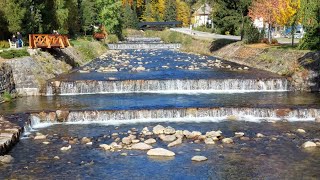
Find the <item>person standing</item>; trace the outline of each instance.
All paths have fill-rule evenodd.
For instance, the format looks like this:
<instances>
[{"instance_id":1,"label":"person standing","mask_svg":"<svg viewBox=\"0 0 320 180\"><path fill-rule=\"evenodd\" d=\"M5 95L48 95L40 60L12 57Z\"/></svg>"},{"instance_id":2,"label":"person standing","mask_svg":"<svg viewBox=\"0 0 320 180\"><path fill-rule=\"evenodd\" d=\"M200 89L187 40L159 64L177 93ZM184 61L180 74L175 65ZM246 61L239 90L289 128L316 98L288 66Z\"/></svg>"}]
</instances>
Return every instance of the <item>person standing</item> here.
<instances>
[{"instance_id":1,"label":"person standing","mask_svg":"<svg viewBox=\"0 0 320 180\"><path fill-rule=\"evenodd\" d=\"M20 32L17 32L17 38L18 42L17 40L18 44L18 47L22 47L23 45L22 34L21 36Z\"/></svg>"}]
</instances>

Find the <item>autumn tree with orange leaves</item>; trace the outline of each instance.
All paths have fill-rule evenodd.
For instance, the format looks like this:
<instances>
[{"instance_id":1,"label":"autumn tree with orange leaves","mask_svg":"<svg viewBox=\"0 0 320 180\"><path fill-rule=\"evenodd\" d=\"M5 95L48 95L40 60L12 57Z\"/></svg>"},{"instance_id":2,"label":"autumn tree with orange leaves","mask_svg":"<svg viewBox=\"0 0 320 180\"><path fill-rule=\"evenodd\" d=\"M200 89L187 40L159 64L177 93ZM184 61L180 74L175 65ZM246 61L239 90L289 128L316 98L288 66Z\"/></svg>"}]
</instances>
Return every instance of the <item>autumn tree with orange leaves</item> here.
<instances>
[{"instance_id":1,"label":"autumn tree with orange leaves","mask_svg":"<svg viewBox=\"0 0 320 180\"><path fill-rule=\"evenodd\" d=\"M253 0L252 3L251 7L249 9L249 16L252 20L262 18L264 19L262 20L268 24L268 38L270 44L271 42L271 30L272 26L276 23L276 18L275 14L277 13L279 5L279 0Z\"/></svg>"}]
</instances>

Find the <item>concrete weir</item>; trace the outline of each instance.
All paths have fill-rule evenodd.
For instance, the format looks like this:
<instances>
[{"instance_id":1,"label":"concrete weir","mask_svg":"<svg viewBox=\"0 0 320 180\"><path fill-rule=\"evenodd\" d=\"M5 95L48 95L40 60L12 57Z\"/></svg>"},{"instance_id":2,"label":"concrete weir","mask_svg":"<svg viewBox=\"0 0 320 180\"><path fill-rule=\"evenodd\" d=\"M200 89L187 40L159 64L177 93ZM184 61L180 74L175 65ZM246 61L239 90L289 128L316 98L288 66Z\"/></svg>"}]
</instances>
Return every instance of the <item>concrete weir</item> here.
<instances>
[{"instance_id":1,"label":"concrete weir","mask_svg":"<svg viewBox=\"0 0 320 180\"><path fill-rule=\"evenodd\" d=\"M320 109L310 108L292 109L286 108L282 109L268 108L249 108L231 107L229 108L183 108L161 109L148 109L126 110L105 110L97 111L93 110L83 111L63 111L34 113L30 115L31 125L38 125L42 123L54 123L58 122L77 123L86 123L90 122L107 123L122 123L120 122L128 123L166 121L164 122L173 121L191 122L228 120L239 120L260 122L262 120L277 120L300 121L318 121L320 117Z\"/></svg>"}]
</instances>

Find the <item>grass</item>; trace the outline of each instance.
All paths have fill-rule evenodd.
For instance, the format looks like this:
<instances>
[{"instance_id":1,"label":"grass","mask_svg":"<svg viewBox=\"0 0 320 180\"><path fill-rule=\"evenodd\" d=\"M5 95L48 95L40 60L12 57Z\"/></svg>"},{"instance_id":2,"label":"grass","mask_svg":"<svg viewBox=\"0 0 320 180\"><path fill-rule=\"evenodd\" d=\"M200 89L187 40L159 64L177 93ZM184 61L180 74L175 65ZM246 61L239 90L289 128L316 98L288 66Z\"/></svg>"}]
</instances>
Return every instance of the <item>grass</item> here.
<instances>
[{"instance_id":1,"label":"grass","mask_svg":"<svg viewBox=\"0 0 320 180\"><path fill-rule=\"evenodd\" d=\"M93 39L92 36L83 36L75 39L72 39L70 42L73 47L77 50L78 50L80 54L81 54L85 61L86 62L87 62L102 54L107 51L107 49L104 43Z\"/></svg>"},{"instance_id":2,"label":"grass","mask_svg":"<svg viewBox=\"0 0 320 180\"><path fill-rule=\"evenodd\" d=\"M12 101L13 98L11 94L7 91L6 91L2 94L2 98L4 102L8 102Z\"/></svg>"},{"instance_id":3,"label":"grass","mask_svg":"<svg viewBox=\"0 0 320 180\"><path fill-rule=\"evenodd\" d=\"M4 58L5 59L9 59L21 57L25 56L29 56L29 54L26 49L13 49L11 50L6 50L2 52L0 52L0 57Z\"/></svg>"}]
</instances>

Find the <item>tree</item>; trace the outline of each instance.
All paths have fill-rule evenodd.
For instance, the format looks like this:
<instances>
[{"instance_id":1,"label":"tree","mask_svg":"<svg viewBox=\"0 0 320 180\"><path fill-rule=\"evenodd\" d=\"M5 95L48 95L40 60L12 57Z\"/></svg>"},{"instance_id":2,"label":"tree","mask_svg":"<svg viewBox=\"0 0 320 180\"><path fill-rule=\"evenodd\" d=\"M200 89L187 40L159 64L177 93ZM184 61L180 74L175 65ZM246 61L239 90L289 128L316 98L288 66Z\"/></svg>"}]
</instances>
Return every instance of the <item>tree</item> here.
<instances>
[{"instance_id":1,"label":"tree","mask_svg":"<svg viewBox=\"0 0 320 180\"><path fill-rule=\"evenodd\" d=\"M7 23L9 32L14 33L15 33L22 30L23 20L24 16L25 18L26 9L23 5L23 1L17 0L11 0L4 3L4 13Z\"/></svg>"},{"instance_id":2,"label":"tree","mask_svg":"<svg viewBox=\"0 0 320 180\"><path fill-rule=\"evenodd\" d=\"M68 31L70 35L75 35L79 33L80 31L80 20L79 15L80 15L79 11L78 0L66 0L66 9L68 9L68 17L67 21L68 25Z\"/></svg>"},{"instance_id":3,"label":"tree","mask_svg":"<svg viewBox=\"0 0 320 180\"><path fill-rule=\"evenodd\" d=\"M306 33L303 38L299 43L299 48L302 49L309 49L320 50L320 8L319 4L320 4L319 0L301 0L301 7L299 15L301 19L302 24L306 32Z\"/></svg>"},{"instance_id":4,"label":"tree","mask_svg":"<svg viewBox=\"0 0 320 180\"><path fill-rule=\"evenodd\" d=\"M276 23L276 19L274 14L275 14L278 8L278 0L253 0L252 3L252 4L249 9L249 15L252 19L253 20L257 18L263 18L263 21L268 23L268 35L269 43L271 43L271 30L272 26Z\"/></svg>"},{"instance_id":5,"label":"tree","mask_svg":"<svg viewBox=\"0 0 320 180\"><path fill-rule=\"evenodd\" d=\"M153 17L154 13L153 11L152 4L150 3L148 3L145 8L145 10L142 16L143 21L150 22L154 22L155 20L154 15Z\"/></svg>"},{"instance_id":6,"label":"tree","mask_svg":"<svg viewBox=\"0 0 320 180\"><path fill-rule=\"evenodd\" d=\"M179 21L181 21L183 26L188 26L189 24L190 10L188 4L180 0L178 0L176 1L177 5L177 18L175 18Z\"/></svg>"},{"instance_id":7,"label":"tree","mask_svg":"<svg viewBox=\"0 0 320 180\"><path fill-rule=\"evenodd\" d=\"M122 20L123 24L123 28L137 28L138 20L137 15L135 11L136 10L131 9L131 6L128 4L126 4L123 10L123 16Z\"/></svg>"},{"instance_id":8,"label":"tree","mask_svg":"<svg viewBox=\"0 0 320 180\"><path fill-rule=\"evenodd\" d=\"M247 18L249 10L248 9L251 3L251 0L215 0L212 6L212 14L211 12L213 22L214 23L216 32L225 34L224 33L228 32L231 34L237 35L241 35L241 38L243 38L243 32L244 26L248 18Z\"/></svg>"},{"instance_id":9,"label":"tree","mask_svg":"<svg viewBox=\"0 0 320 180\"><path fill-rule=\"evenodd\" d=\"M176 4L175 0L167 0L166 3L166 7L164 17L164 21L176 21L176 13L177 15L176 8Z\"/></svg>"},{"instance_id":10,"label":"tree","mask_svg":"<svg viewBox=\"0 0 320 180\"><path fill-rule=\"evenodd\" d=\"M93 0L83 0L81 4L81 17L82 17L81 21L81 25L83 30L85 34L85 36L88 31L92 30L92 25L95 25L97 22L98 14L97 10L98 12L95 2L97 1Z\"/></svg>"},{"instance_id":11,"label":"tree","mask_svg":"<svg viewBox=\"0 0 320 180\"><path fill-rule=\"evenodd\" d=\"M291 26L292 42L292 47L294 44L294 35L296 27L299 21L299 17L298 16L300 8L300 0L279 0L279 7L275 14L275 16L277 24L285 26Z\"/></svg>"},{"instance_id":12,"label":"tree","mask_svg":"<svg viewBox=\"0 0 320 180\"><path fill-rule=\"evenodd\" d=\"M120 38L122 38L122 30L121 13L118 12L121 12L122 4L122 2L118 0L97 0L97 7L99 7L99 15L98 19L101 24L105 25L109 33L113 33L117 35Z\"/></svg>"},{"instance_id":13,"label":"tree","mask_svg":"<svg viewBox=\"0 0 320 180\"><path fill-rule=\"evenodd\" d=\"M68 32L68 21L69 11L66 7L66 3L65 0L54 0L54 1L55 18L54 19L56 23L56 29L57 29L59 33L63 34L67 34Z\"/></svg>"}]
</instances>

